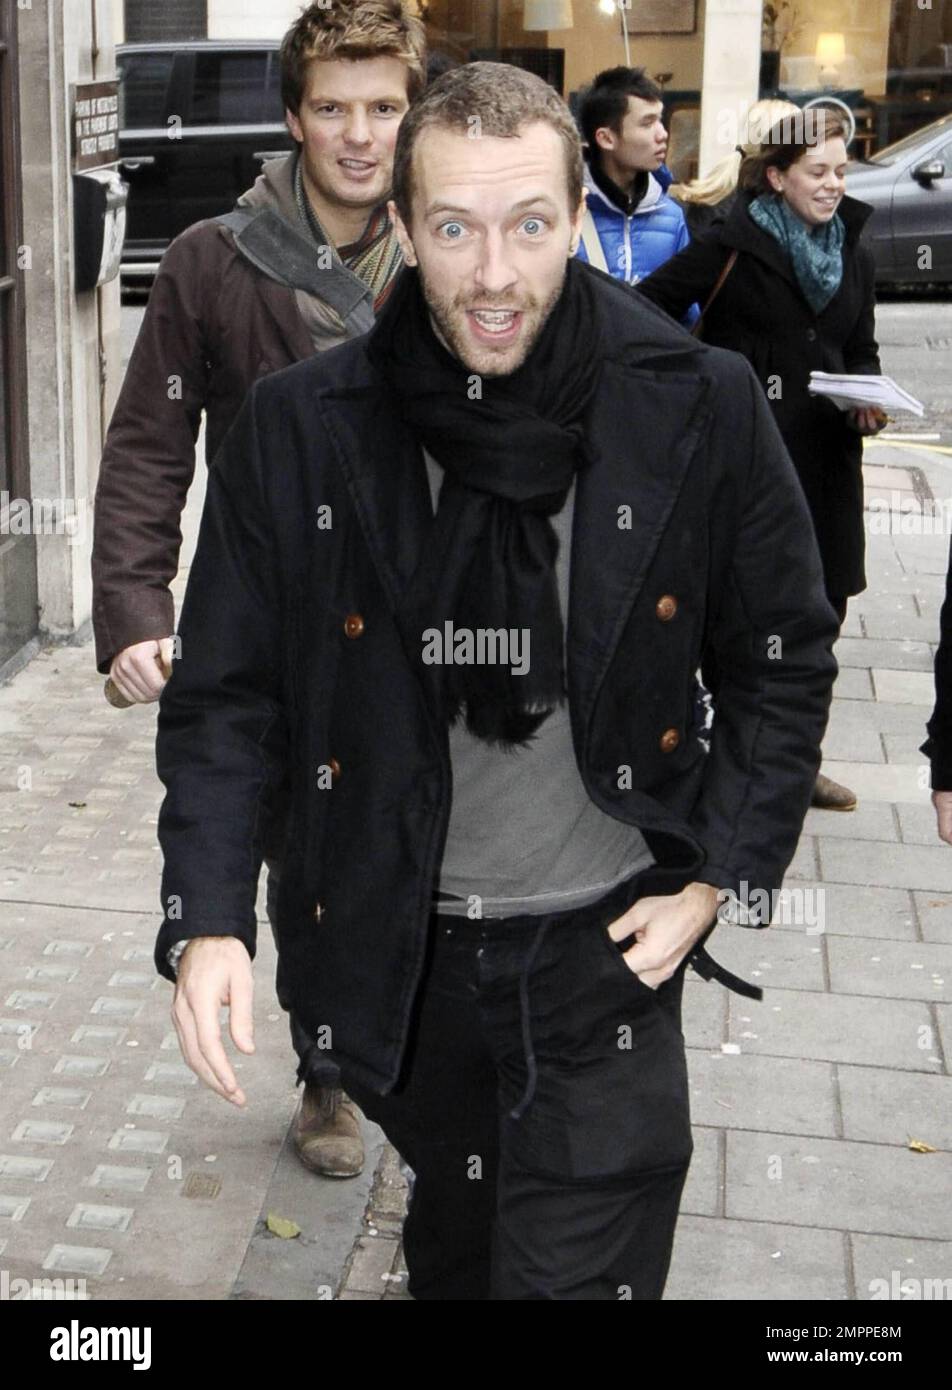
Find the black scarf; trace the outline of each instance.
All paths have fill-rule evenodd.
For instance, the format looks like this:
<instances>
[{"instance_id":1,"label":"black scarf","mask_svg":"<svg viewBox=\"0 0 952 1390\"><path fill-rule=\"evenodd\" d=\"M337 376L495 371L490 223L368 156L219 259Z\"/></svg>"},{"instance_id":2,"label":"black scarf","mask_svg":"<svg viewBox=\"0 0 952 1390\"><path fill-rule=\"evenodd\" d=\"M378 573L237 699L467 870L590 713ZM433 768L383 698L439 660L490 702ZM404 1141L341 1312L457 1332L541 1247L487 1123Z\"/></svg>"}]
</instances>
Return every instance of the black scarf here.
<instances>
[{"instance_id":1,"label":"black scarf","mask_svg":"<svg viewBox=\"0 0 952 1390\"><path fill-rule=\"evenodd\" d=\"M397 408L418 440L447 471L423 558L404 596L399 615L407 643L423 657L425 630L444 632L445 622L473 633L495 628L529 634L529 670L520 676L506 664L443 664L439 674L443 712L451 724L464 712L468 731L489 743L509 749L527 742L551 711L565 699L564 632L555 573L558 542L549 517L561 510L584 455L584 416L596 388L603 346L594 277L579 261L569 261L564 289L524 365L507 377L479 378L442 346L434 333L417 269L403 270L368 340L368 356L392 388Z\"/></svg>"}]
</instances>

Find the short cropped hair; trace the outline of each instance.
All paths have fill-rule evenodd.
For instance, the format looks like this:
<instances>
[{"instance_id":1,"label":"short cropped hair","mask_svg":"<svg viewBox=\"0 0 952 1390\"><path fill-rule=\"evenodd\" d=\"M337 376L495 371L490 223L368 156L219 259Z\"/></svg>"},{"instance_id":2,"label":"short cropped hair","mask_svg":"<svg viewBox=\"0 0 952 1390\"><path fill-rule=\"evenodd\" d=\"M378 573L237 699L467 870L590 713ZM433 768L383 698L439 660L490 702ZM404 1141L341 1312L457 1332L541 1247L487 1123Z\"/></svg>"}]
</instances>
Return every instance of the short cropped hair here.
<instances>
[{"instance_id":1,"label":"short cropped hair","mask_svg":"<svg viewBox=\"0 0 952 1390\"><path fill-rule=\"evenodd\" d=\"M484 136L504 138L517 137L526 126L540 122L549 125L561 137L564 152L570 213L574 213L582 199L584 167L578 131L569 109L554 88L535 75L507 63L475 62L453 69L436 80L410 110L400 126L394 157L393 197L402 220L410 227L413 195L413 155L421 134L429 128L442 128L466 134L476 129Z\"/></svg>"},{"instance_id":2,"label":"short cropped hair","mask_svg":"<svg viewBox=\"0 0 952 1390\"><path fill-rule=\"evenodd\" d=\"M600 72L591 85L583 91L579 101L578 116L583 138L591 151L597 151L596 132L605 126L620 136L623 123L628 111L628 97L633 96L648 102L663 101L663 89L648 76L645 69L620 66Z\"/></svg>"},{"instance_id":3,"label":"short cropped hair","mask_svg":"<svg viewBox=\"0 0 952 1390\"><path fill-rule=\"evenodd\" d=\"M359 59L393 57L403 62L408 70L408 99L412 103L424 88L426 81L426 35L422 22L411 14L404 0L334 0L330 5L315 3L309 4L283 39L280 53L282 98L285 108L298 116L306 88L309 64L314 60Z\"/></svg>"}]
</instances>

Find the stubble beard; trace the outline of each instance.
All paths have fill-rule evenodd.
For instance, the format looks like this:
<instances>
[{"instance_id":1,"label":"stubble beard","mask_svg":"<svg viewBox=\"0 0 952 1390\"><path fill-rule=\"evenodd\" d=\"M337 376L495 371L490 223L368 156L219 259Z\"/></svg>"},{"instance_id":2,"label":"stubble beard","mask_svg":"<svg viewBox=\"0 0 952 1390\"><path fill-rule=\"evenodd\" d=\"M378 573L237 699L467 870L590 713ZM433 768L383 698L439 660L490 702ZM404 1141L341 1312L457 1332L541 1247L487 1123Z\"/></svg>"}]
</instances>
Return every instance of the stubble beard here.
<instances>
[{"instance_id":1,"label":"stubble beard","mask_svg":"<svg viewBox=\"0 0 952 1390\"><path fill-rule=\"evenodd\" d=\"M561 281L543 303L531 296L517 304L484 294L466 303L460 295L451 300L437 295L430 286L421 266L417 266L421 285L433 324L452 354L472 373L489 378L510 375L522 367L534 348L563 291L568 271L568 263ZM519 340L513 347L497 351L475 344L469 336L465 316L475 304L487 309L515 309L523 314L523 325Z\"/></svg>"}]
</instances>

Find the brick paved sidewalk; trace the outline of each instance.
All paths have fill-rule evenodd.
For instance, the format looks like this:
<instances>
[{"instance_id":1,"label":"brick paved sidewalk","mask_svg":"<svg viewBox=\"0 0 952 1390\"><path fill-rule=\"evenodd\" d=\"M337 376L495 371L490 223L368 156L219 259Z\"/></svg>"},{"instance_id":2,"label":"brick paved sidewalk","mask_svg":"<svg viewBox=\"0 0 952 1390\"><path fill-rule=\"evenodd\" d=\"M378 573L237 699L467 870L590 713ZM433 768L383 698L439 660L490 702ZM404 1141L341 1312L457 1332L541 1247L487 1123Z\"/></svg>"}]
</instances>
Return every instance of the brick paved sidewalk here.
<instances>
[{"instance_id":1,"label":"brick paved sidewalk","mask_svg":"<svg viewBox=\"0 0 952 1390\"><path fill-rule=\"evenodd\" d=\"M869 536L869 591L853 602L837 652L841 668L825 750L825 771L854 787L862 799L854 814L811 811L788 879L789 902L767 934L719 926L715 954L729 968L762 984L766 998L759 1004L687 976L684 1008L695 1144L666 1295L670 1299L866 1299L910 1280L952 1279L952 1075L952 849L937 841L919 747L933 699L932 662L949 547L946 535ZM867 451L867 504L952 498L952 456L880 443ZM395 1265L392 1188L379 1197L377 1181L371 1228L359 1236L341 1296L351 1298L394 1297L389 1281ZM908 1148L910 1139L921 1139L941 1152L923 1155ZM822 934L810 925L822 911Z\"/></svg>"},{"instance_id":2,"label":"brick paved sidewalk","mask_svg":"<svg viewBox=\"0 0 952 1390\"><path fill-rule=\"evenodd\" d=\"M322 1182L299 1167L286 1137L296 1098L286 1022L273 996L273 946L261 907L256 999L257 1054L238 1063L251 1104L240 1114L203 1089L181 1064L167 1012L172 991L152 970L160 874L154 828L161 790L153 769L154 708L119 712L105 705L89 645L45 651L0 691L0 1264L14 1278L82 1278L94 1298L406 1298L398 1229L405 1187L393 1154L368 1125L368 1171L353 1183ZM932 698L931 665L948 550L948 536L870 536L870 590L853 604L838 652L842 667L825 751L827 770L860 792L860 808L850 815L811 812L787 883L805 904L824 909L826 930L815 936L801 920L779 921L766 935L722 926L716 937L718 959L769 987L758 1005L689 977L684 1007L696 1144L667 1296L676 1299L870 1298L881 1278L951 1278L952 1018L952 850L937 842L918 750ZM952 496L952 457L880 444L868 452L870 486ZM268 1212L292 1218L303 1228L297 1240L282 1240L265 1229ZM909 1138L923 1140L940 1152L914 1153Z\"/></svg>"}]
</instances>

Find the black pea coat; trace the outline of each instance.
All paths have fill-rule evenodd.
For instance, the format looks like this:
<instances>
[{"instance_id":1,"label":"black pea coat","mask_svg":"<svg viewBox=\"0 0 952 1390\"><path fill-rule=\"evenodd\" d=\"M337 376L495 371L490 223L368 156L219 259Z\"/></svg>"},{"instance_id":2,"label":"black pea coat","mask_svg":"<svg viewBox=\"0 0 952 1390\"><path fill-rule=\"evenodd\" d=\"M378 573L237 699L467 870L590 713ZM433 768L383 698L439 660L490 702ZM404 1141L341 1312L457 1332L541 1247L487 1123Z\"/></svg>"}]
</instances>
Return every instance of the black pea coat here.
<instances>
[{"instance_id":1,"label":"black pea coat","mask_svg":"<svg viewBox=\"0 0 952 1390\"><path fill-rule=\"evenodd\" d=\"M846 229L843 281L837 294L821 314L815 314L800 289L787 253L749 217L750 195L738 195L724 220L715 221L703 235L638 285L637 290L679 320L693 302L705 304L732 250L739 250L739 258L705 319L703 335L706 342L741 352L752 365L766 394L805 491L816 531L829 596L842 599L866 588L861 436L848 425L846 415L829 402L808 395L810 371L880 374L881 370L875 333L874 263L871 251L861 240L862 229L873 209L846 196L838 209Z\"/></svg>"},{"instance_id":2,"label":"black pea coat","mask_svg":"<svg viewBox=\"0 0 952 1390\"><path fill-rule=\"evenodd\" d=\"M235 935L254 955L256 885L276 789L290 773L291 803L277 908L278 994L313 1038L329 1026L330 1047L357 1080L384 1092L396 1083L421 978L433 890L438 877L453 793L448 734L438 709L437 668L424 666L394 613L434 521L423 454L359 340L256 383L214 464L179 630L182 652L160 702L156 766L166 789L158 830L165 860L156 967L171 979L166 953L176 941L204 935ZM835 672L836 618L824 595L821 566L801 488L753 373L742 358L701 344L622 285L586 266L596 279L605 321L606 354L587 427L592 459L578 476L567 623L567 683L576 761L589 796L609 815L640 827L663 869L742 894L777 891L797 844L814 783ZM709 752L695 727L696 672L709 642L725 671Z\"/></svg>"}]
</instances>

